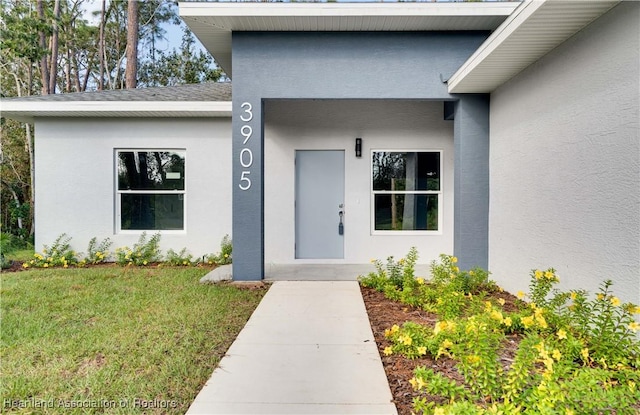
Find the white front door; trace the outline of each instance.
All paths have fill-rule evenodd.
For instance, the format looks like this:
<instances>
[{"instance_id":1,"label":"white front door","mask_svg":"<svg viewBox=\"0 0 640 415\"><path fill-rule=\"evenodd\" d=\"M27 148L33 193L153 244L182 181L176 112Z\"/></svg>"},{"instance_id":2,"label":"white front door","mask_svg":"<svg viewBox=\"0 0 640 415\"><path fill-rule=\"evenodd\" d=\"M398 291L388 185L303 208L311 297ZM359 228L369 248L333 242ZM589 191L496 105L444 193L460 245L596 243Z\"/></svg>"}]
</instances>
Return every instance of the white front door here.
<instances>
[{"instance_id":1,"label":"white front door","mask_svg":"<svg viewBox=\"0 0 640 415\"><path fill-rule=\"evenodd\" d=\"M344 258L344 232L346 224L343 224L344 188L344 150L297 150L296 155L296 172L295 191L296 195L295 216L296 237L295 254L296 259L337 259Z\"/></svg>"}]
</instances>

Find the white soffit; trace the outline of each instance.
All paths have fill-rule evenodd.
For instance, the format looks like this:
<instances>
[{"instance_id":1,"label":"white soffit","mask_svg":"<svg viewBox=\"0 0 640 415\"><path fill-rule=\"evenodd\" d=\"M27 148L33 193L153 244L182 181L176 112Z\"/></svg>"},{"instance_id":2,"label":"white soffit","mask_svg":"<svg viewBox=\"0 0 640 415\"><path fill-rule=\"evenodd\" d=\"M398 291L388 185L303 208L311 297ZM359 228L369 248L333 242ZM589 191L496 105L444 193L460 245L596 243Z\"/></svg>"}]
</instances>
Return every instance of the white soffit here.
<instances>
[{"instance_id":1,"label":"white soffit","mask_svg":"<svg viewBox=\"0 0 640 415\"><path fill-rule=\"evenodd\" d=\"M71 101L67 102L61 101L32 101L28 102L12 101L3 101L1 115L24 122L33 122L35 117L136 117L140 118L171 117L231 117L232 107L232 102L175 101Z\"/></svg>"},{"instance_id":2,"label":"white soffit","mask_svg":"<svg viewBox=\"0 0 640 415\"><path fill-rule=\"evenodd\" d=\"M620 1L602 0L525 0L513 13L477 50L448 81L448 89L450 93L490 93L524 69L539 59L616 5Z\"/></svg>"},{"instance_id":3,"label":"white soffit","mask_svg":"<svg viewBox=\"0 0 640 415\"><path fill-rule=\"evenodd\" d=\"M183 2L179 4L181 17L211 54L230 78L232 70L231 49L231 32L236 31L434 31L457 30L494 30L512 13L519 3L515 2L482 2L382 3L254 3L250 2L232 3L223 3Z\"/></svg>"}]
</instances>

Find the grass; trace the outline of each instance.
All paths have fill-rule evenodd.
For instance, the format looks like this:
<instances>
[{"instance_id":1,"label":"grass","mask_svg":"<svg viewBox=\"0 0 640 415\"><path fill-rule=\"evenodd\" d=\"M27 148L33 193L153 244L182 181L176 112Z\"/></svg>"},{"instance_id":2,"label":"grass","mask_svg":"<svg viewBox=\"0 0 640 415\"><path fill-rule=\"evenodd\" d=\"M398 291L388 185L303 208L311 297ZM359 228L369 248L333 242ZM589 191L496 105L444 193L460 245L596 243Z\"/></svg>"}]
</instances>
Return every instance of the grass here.
<instances>
[{"instance_id":1,"label":"grass","mask_svg":"<svg viewBox=\"0 0 640 415\"><path fill-rule=\"evenodd\" d=\"M242 290L229 285L201 285L199 279L205 271L195 268L137 268L97 267L86 269L36 270L2 274L1 298L2 328L0 335L0 361L3 380L0 389L0 401L3 413L20 403L29 407L17 410L26 413L146 413L184 413L199 391L264 294L264 290ZM150 401L155 408L140 408L140 400ZM113 406L117 408L86 408L87 405ZM65 404L86 406L74 409L64 408ZM36 403L54 408L33 408Z\"/></svg>"},{"instance_id":2,"label":"grass","mask_svg":"<svg viewBox=\"0 0 640 415\"><path fill-rule=\"evenodd\" d=\"M34 251L33 249L16 249L18 250L13 250L9 252L5 253L5 257L9 260L13 260L23 262L33 259Z\"/></svg>"}]
</instances>

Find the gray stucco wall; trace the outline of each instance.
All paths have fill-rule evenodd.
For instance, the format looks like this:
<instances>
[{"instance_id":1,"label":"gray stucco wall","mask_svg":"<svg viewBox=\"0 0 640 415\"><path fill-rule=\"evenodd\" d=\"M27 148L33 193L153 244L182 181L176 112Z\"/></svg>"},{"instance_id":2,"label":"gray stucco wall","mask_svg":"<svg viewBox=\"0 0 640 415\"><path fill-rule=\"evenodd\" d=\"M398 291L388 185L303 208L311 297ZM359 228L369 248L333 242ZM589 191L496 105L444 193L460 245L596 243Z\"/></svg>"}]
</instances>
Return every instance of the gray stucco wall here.
<instances>
[{"instance_id":1,"label":"gray stucco wall","mask_svg":"<svg viewBox=\"0 0 640 415\"><path fill-rule=\"evenodd\" d=\"M640 2L623 2L496 91L491 97L491 132L490 266L494 279L510 291L527 290L529 273L532 268L553 267L557 270L563 289L586 289L593 293L604 279L614 279L614 292L624 301L640 302L640 52Z\"/></svg>"},{"instance_id":2,"label":"gray stucco wall","mask_svg":"<svg viewBox=\"0 0 640 415\"><path fill-rule=\"evenodd\" d=\"M233 96L233 203L234 279L246 280L263 278L264 256L264 200L263 133L262 100L284 98L323 99L402 99L465 100L465 96L455 97L449 95L444 82L471 55L487 36L484 32L458 32L310 33L233 32L234 91ZM486 251L487 235L469 233L467 246L479 244L486 246L456 253L461 257L461 266L486 264L486 259L472 257ZM461 194L467 189L475 188L488 194L488 187L460 168L467 160L461 159L455 170L456 183ZM464 117L483 116L484 111L459 111L460 125L473 125ZM246 187L247 181L241 182L242 177L251 178L251 189L240 190L241 183ZM486 105L486 102L473 98L466 106ZM248 105L242 106L245 102L252 106L252 114L247 113ZM253 134L247 141L246 136L249 131ZM459 135L458 140L465 140L465 135ZM245 157L241 166L240 156ZM485 223L489 212L485 212ZM486 120L476 122L486 124Z\"/></svg>"},{"instance_id":3,"label":"gray stucco wall","mask_svg":"<svg viewBox=\"0 0 640 415\"><path fill-rule=\"evenodd\" d=\"M454 253L459 259L461 269L469 269L475 267L487 269L488 265L488 251L489 183L489 97L480 93L466 96L455 104L454 137L455 158L454 163L457 167L454 177Z\"/></svg>"}]
</instances>

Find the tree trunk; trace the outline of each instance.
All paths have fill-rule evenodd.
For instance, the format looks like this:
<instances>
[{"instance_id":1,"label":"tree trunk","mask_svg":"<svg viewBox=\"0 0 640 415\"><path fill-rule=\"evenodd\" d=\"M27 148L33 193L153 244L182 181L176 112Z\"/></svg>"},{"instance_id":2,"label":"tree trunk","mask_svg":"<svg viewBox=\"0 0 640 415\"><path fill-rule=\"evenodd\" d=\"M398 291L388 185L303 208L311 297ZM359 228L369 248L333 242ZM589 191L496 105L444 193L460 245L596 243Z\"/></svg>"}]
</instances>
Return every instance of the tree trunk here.
<instances>
[{"instance_id":1,"label":"tree trunk","mask_svg":"<svg viewBox=\"0 0 640 415\"><path fill-rule=\"evenodd\" d=\"M105 35L106 13L106 0L102 0L101 9L101 17L99 29L99 69L98 90L104 90L105 63L106 58L105 55Z\"/></svg>"},{"instance_id":2,"label":"tree trunk","mask_svg":"<svg viewBox=\"0 0 640 415\"><path fill-rule=\"evenodd\" d=\"M66 51L65 66L65 92L69 93L70 91L71 93L72 77L71 73L72 69L71 60L72 59L71 55L71 51L68 47Z\"/></svg>"},{"instance_id":3,"label":"tree trunk","mask_svg":"<svg viewBox=\"0 0 640 415\"><path fill-rule=\"evenodd\" d=\"M127 37L126 58L125 83L126 88L135 88L137 81L137 55L138 33L138 0L128 0L127 21Z\"/></svg>"},{"instance_id":4,"label":"tree trunk","mask_svg":"<svg viewBox=\"0 0 640 415\"><path fill-rule=\"evenodd\" d=\"M59 29L58 24L60 17L60 0L55 0L54 7L54 15L52 25L51 47L50 49L51 55L49 65L49 93L54 94L56 90L57 71L58 59L58 48Z\"/></svg>"},{"instance_id":5,"label":"tree trunk","mask_svg":"<svg viewBox=\"0 0 640 415\"><path fill-rule=\"evenodd\" d=\"M43 55L40 60L40 67L42 87L42 95L47 95L50 93L49 86L49 69L48 65L47 56ZM36 8L39 19L44 23L45 21L45 17L43 0L37 0ZM40 46L43 50L47 50L46 37L45 32L41 29L38 33Z\"/></svg>"}]
</instances>

